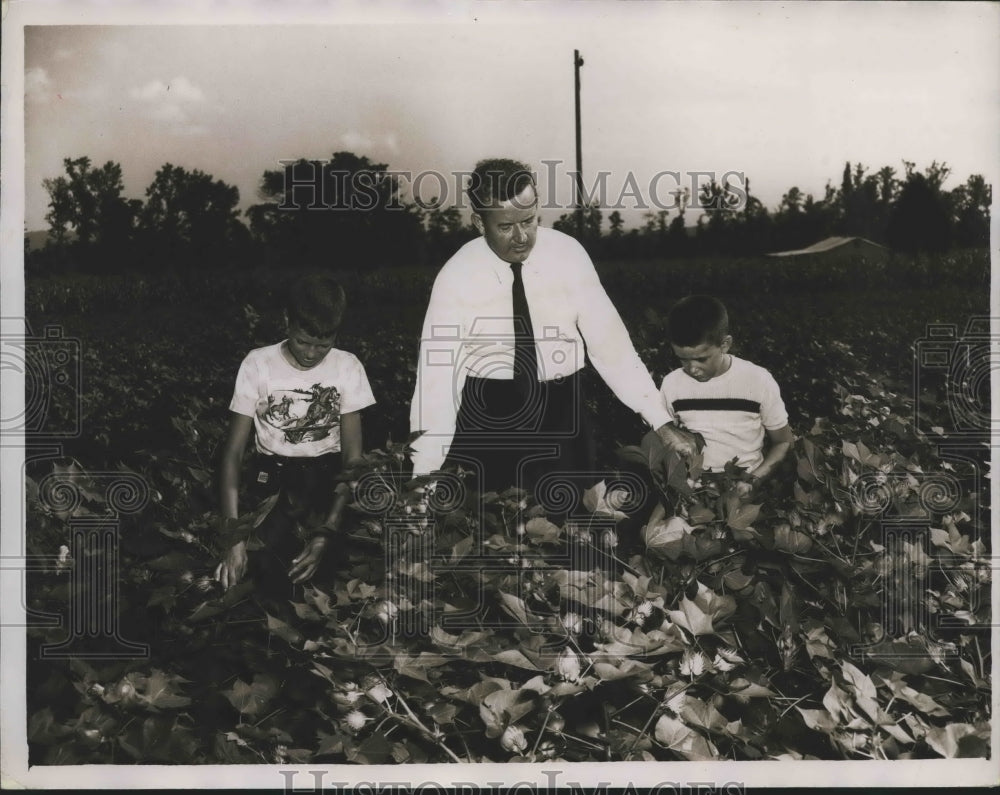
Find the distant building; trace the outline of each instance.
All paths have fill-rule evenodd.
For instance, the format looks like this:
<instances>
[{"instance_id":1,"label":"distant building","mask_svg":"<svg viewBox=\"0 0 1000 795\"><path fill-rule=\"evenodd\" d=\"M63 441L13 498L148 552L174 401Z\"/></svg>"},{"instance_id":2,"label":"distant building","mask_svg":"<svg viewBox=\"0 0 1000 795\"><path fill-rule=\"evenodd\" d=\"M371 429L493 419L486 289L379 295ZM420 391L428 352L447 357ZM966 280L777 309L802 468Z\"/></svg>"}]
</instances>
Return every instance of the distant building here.
<instances>
[{"instance_id":1,"label":"distant building","mask_svg":"<svg viewBox=\"0 0 1000 795\"><path fill-rule=\"evenodd\" d=\"M892 252L887 248L863 237L853 237L833 236L820 241L806 248L787 251L768 253L767 257L798 258L807 258L818 261L857 261L864 260L868 262L883 261L889 257Z\"/></svg>"}]
</instances>

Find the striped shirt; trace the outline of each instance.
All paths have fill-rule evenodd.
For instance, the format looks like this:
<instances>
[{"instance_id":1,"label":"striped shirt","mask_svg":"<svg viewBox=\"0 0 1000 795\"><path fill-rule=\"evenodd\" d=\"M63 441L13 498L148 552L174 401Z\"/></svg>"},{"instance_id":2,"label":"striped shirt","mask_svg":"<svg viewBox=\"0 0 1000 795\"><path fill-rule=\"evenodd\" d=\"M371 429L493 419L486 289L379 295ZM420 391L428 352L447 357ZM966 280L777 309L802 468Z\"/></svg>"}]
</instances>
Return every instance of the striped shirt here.
<instances>
[{"instance_id":1,"label":"striped shirt","mask_svg":"<svg viewBox=\"0 0 1000 795\"><path fill-rule=\"evenodd\" d=\"M689 430L700 433L705 437L704 464L706 470L720 471L735 457L739 466L752 470L762 462L765 431L779 429L788 424L788 417L777 383L766 369L732 355L730 368L723 374L702 383L689 376L679 367L663 379L660 391L671 419Z\"/></svg>"}]
</instances>

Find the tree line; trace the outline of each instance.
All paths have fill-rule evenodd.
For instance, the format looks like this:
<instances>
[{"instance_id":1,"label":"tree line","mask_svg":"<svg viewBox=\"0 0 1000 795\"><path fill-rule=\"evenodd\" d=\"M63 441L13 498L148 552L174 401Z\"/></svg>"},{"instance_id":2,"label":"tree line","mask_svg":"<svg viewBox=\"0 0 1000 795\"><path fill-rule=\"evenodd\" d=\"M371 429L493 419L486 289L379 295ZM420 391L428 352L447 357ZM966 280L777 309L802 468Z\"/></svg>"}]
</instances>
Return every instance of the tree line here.
<instances>
[{"instance_id":1,"label":"tree line","mask_svg":"<svg viewBox=\"0 0 1000 795\"><path fill-rule=\"evenodd\" d=\"M672 217L668 210L646 213L643 228L624 231L622 214L616 210L608 216L608 230L604 232L603 213L598 205L562 215L553 226L582 237L587 244L603 256L755 256L774 251L801 249L830 236L862 236L900 253L941 252L956 248L988 248L992 188L979 173L969 177L965 183L947 192L942 186L951 172L946 164L935 161L921 173L913 162L903 161L904 170L901 176L890 165L873 172L861 164L846 163L839 188L828 182L820 199L793 186L783 196L776 210L770 212L752 192L749 180L741 190L714 182L704 185L699 196L700 213L695 226L690 226L683 203Z\"/></svg>"},{"instance_id":2,"label":"tree line","mask_svg":"<svg viewBox=\"0 0 1000 795\"><path fill-rule=\"evenodd\" d=\"M258 189L258 202L241 214L239 189L200 171L166 164L157 171L142 200L125 198L121 164L109 161L98 168L86 157L64 159L65 174L42 182L49 196L48 245L25 252L28 273L71 271L102 272L214 269L260 265L357 268L420 264L436 266L476 233L458 208L404 198L398 178L384 165L350 152L336 152L328 161L300 160L263 173ZM632 258L711 256L755 256L771 251L801 248L831 235L862 236L901 252L940 252L955 248L988 247L992 187L977 173L950 191L943 188L951 169L936 161L920 172L912 162L903 161L903 174L888 166L873 172L861 164L846 164L838 187L829 182L819 199L792 186L772 212L752 193L749 181L742 190L712 182L701 189L696 225L690 223L694 208L647 213L642 228L626 230L618 209L606 216L597 204L563 214L553 225L579 238L594 256Z\"/></svg>"}]
</instances>

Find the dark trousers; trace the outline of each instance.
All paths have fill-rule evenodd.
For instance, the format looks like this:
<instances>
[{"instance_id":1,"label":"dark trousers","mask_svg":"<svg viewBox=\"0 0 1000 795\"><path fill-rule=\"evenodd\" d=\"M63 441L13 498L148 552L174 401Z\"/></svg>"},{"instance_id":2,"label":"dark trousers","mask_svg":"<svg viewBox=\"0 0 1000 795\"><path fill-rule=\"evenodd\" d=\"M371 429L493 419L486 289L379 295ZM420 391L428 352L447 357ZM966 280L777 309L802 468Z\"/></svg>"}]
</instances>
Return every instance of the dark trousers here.
<instances>
[{"instance_id":1,"label":"dark trousers","mask_svg":"<svg viewBox=\"0 0 1000 795\"><path fill-rule=\"evenodd\" d=\"M254 460L258 465L250 473L266 468L273 488L278 488L278 498L274 506L256 529L256 533L263 545L262 549L250 553L250 573L257 586L258 593L268 598L283 601L295 598L296 587L287 576L293 560L302 552L306 542L312 537L310 530L322 524L333 505L337 475L342 471L342 458L338 452L313 458L286 458L274 456L261 456ZM322 564L317 574L328 572L335 556L332 543L328 543Z\"/></svg>"},{"instance_id":2,"label":"dark trousers","mask_svg":"<svg viewBox=\"0 0 1000 795\"><path fill-rule=\"evenodd\" d=\"M574 473L593 471L595 458L593 440L586 414L581 372L563 379L533 384L530 393L526 394L511 380L488 379L469 377L464 385L455 433L446 464L457 464L476 473L476 484L481 492L498 491L514 486L534 491L541 481L554 482L560 473L566 473L570 481Z\"/></svg>"}]
</instances>

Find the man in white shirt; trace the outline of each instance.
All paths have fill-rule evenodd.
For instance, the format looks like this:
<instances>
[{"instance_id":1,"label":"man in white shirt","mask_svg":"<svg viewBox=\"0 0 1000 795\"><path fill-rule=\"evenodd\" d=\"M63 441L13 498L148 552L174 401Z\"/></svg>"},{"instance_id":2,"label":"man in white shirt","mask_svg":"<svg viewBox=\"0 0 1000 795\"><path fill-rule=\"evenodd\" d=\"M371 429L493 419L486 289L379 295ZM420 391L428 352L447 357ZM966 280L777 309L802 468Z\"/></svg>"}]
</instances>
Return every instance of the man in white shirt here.
<instances>
[{"instance_id":1,"label":"man in white shirt","mask_svg":"<svg viewBox=\"0 0 1000 795\"><path fill-rule=\"evenodd\" d=\"M680 449L694 444L675 430L650 375L635 350L621 318L603 288L588 254L576 240L555 230L538 227L538 199L533 175L525 164L504 158L477 163L468 192L473 207L472 222L482 236L466 244L444 265L436 278L424 322L411 415L411 431L424 431L413 444L414 476L441 469L446 460L478 472L481 492L514 485L530 488L547 472L592 470L592 436L587 431L579 375L587 357L617 397L654 427L665 441ZM517 337L526 327L535 343L530 364L530 387L515 377ZM522 282L529 317L515 323L518 281Z\"/></svg>"}]
</instances>

